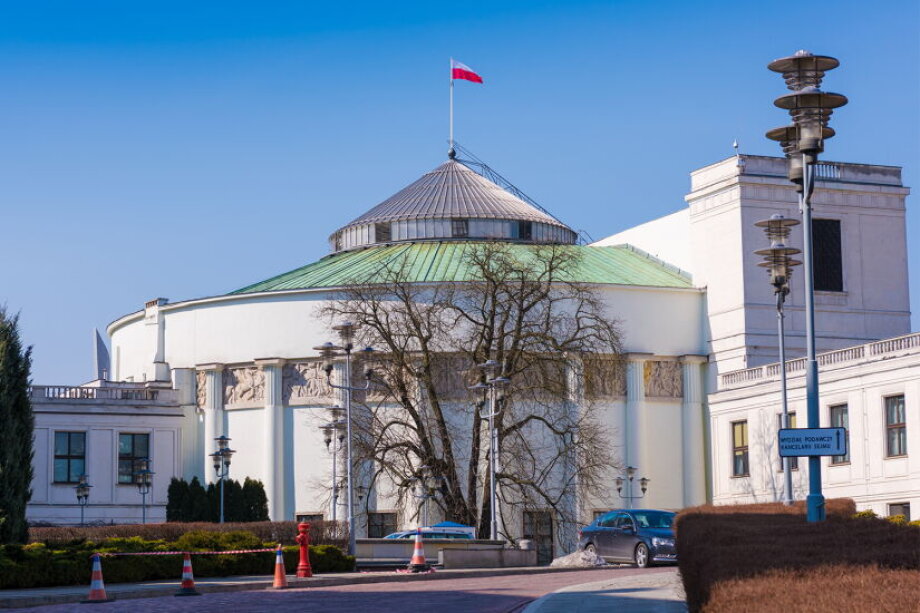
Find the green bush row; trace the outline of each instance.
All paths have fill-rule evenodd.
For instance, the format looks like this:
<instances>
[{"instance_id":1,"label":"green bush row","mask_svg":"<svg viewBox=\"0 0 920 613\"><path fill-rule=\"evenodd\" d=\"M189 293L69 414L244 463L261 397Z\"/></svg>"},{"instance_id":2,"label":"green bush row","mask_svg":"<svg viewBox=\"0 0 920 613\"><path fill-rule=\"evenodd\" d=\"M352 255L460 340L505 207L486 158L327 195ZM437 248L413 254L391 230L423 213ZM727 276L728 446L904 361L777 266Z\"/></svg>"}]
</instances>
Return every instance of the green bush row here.
<instances>
[{"instance_id":1,"label":"green bush row","mask_svg":"<svg viewBox=\"0 0 920 613\"><path fill-rule=\"evenodd\" d=\"M89 584L91 572L91 554L96 553L127 553L167 551L220 551L273 547L278 543L262 543L254 534L243 532L213 533L200 531L187 533L174 542L144 540L140 538L114 538L96 542L78 539L69 543L14 545L0 546L0 589L43 587L64 585ZM183 557L179 555L147 556L103 556L102 567L104 581L114 583L181 578ZM206 577L261 574L270 575L274 574L275 556L273 552L243 554L192 555L193 572L196 577ZM345 555L338 547L328 545L310 546L309 555L313 573L344 572L354 570L354 557ZM293 573L299 560L299 547L283 547L286 571Z\"/></svg>"},{"instance_id":2,"label":"green bush row","mask_svg":"<svg viewBox=\"0 0 920 613\"><path fill-rule=\"evenodd\" d=\"M920 520L908 521L905 515L895 515L881 518L897 525L908 525L920 527ZM864 510L853 514L852 518L859 519L875 519L880 517L872 510Z\"/></svg>"}]
</instances>

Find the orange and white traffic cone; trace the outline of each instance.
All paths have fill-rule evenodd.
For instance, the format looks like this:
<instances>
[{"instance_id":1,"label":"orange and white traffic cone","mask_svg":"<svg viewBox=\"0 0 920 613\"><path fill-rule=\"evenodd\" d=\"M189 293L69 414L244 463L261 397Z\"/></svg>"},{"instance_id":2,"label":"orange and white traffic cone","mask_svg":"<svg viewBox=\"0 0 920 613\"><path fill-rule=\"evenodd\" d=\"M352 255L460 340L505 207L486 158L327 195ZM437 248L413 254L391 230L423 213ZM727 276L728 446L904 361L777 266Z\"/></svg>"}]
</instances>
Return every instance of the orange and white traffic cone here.
<instances>
[{"instance_id":1,"label":"orange and white traffic cone","mask_svg":"<svg viewBox=\"0 0 920 613\"><path fill-rule=\"evenodd\" d=\"M430 566L427 562L425 556L423 539L422 534L420 529L417 530L413 555L408 566L408 570L413 573L430 571Z\"/></svg>"},{"instance_id":2,"label":"orange and white traffic cone","mask_svg":"<svg viewBox=\"0 0 920 613\"><path fill-rule=\"evenodd\" d=\"M288 583L286 577L286 573L284 564L283 553L281 545L279 544L276 553L275 573L274 574L273 588L279 589L288 588Z\"/></svg>"},{"instance_id":3,"label":"orange and white traffic cone","mask_svg":"<svg viewBox=\"0 0 920 613\"><path fill-rule=\"evenodd\" d=\"M85 603L95 603L108 602L112 600L107 597L104 584L101 567L101 558L98 553L94 553L92 557L92 566L90 590L86 600L82 601Z\"/></svg>"},{"instance_id":4,"label":"orange and white traffic cone","mask_svg":"<svg viewBox=\"0 0 920 613\"><path fill-rule=\"evenodd\" d=\"M183 568L180 587L174 596L196 596L201 595L195 588L190 553L184 553Z\"/></svg>"}]
</instances>

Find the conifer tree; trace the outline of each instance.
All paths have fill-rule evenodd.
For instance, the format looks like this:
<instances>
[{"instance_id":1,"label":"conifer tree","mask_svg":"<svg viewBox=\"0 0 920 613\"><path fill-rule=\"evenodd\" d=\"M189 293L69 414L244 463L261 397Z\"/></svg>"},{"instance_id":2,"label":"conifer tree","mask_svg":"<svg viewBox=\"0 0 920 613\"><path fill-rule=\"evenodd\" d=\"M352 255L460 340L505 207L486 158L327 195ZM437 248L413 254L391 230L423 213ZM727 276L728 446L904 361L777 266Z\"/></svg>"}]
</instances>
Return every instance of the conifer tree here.
<instances>
[{"instance_id":1,"label":"conifer tree","mask_svg":"<svg viewBox=\"0 0 920 613\"><path fill-rule=\"evenodd\" d=\"M245 510L245 521L266 521L269 519L267 507L267 497L262 482L246 477L243 484L241 492Z\"/></svg>"},{"instance_id":2,"label":"conifer tree","mask_svg":"<svg viewBox=\"0 0 920 613\"><path fill-rule=\"evenodd\" d=\"M168 522L177 522L188 521L188 516L185 511L188 505L189 491L189 484L183 479L179 479L172 477L168 490L168 500L166 508L166 518Z\"/></svg>"},{"instance_id":3,"label":"conifer tree","mask_svg":"<svg viewBox=\"0 0 920 613\"><path fill-rule=\"evenodd\" d=\"M4 307L0 306L0 543L25 543L28 537L28 524L26 520L26 506L31 497L34 417L29 396L31 360L31 347L23 349L18 328L18 316L10 316Z\"/></svg>"}]
</instances>

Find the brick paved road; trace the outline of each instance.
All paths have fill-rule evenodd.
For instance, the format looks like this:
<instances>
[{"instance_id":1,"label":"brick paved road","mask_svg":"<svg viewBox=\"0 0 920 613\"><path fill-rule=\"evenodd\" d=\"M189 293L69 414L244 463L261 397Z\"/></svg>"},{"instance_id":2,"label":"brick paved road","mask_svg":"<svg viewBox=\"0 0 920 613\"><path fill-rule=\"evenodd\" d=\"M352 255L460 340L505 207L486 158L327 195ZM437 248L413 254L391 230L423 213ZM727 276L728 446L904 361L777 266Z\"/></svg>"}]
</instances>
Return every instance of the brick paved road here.
<instances>
[{"instance_id":1,"label":"brick paved road","mask_svg":"<svg viewBox=\"0 0 920 613\"><path fill-rule=\"evenodd\" d=\"M100 611L140 613L155 612L197 612L220 611L226 613L270 612L327 613L343 612L470 613L505 613L520 608L527 602L563 587L641 573L655 573L663 569L614 568L610 569L560 573L427 581L408 583L388 583L340 586L332 588L306 588L275 591L269 590L206 594L199 597L184 598L168 597L124 600L92 606L70 604L18 609L20 611L53 612L78 611L85 613Z\"/></svg>"}]
</instances>

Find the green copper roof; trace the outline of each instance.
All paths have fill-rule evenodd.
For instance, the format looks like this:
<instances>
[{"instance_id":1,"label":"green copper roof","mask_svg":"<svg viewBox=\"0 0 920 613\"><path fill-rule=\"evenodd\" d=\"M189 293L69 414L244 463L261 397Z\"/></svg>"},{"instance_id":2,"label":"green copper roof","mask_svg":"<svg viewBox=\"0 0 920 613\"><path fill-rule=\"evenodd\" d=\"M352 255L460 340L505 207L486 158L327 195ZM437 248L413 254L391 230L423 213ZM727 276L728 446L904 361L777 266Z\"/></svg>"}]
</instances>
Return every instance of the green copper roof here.
<instances>
[{"instance_id":1,"label":"green copper roof","mask_svg":"<svg viewBox=\"0 0 920 613\"><path fill-rule=\"evenodd\" d=\"M411 281L423 282L461 281L470 279L471 272L464 262L464 252L477 243L467 242L419 242L373 247L355 251L337 253L297 269L235 291L230 294L282 291L340 286L359 283L373 283L385 263L405 258ZM627 246L595 246L567 245L556 248L579 251L581 257L577 271L572 275L577 282L678 288L693 287L689 277L679 271ZM541 247L521 244L505 245L518 259L530 258Z\"/></svg>"}]
</instances>

